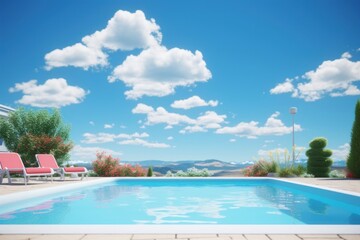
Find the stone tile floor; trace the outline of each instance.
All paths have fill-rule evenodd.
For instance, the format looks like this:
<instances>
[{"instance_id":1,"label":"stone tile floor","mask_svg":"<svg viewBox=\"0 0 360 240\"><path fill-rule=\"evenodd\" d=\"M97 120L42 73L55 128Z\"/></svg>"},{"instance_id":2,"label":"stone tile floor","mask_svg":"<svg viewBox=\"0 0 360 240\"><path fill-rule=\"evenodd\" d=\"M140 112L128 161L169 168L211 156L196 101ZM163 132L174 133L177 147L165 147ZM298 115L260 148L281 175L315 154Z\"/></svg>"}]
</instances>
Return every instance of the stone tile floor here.
<instances>
[{"instance_id":1,"label":"stone tile floor","mask_svg":"<svg viewBox=\"0 0 360 240\"><path fill-rule=\"evenodd\" d=\"M206 235L197 235L193 234L189 235L181 234L148 235L137 234L131 235L84 235L78 234L80 235L0 235L0 240L173 240L177 239L182 240L360 240L360 235L305 235L301 234L287 235L264 234L252 235L245 234L235 235L224 235L220 234Z\"/></svg>"},{"instance_id":2,"label":"stone tile floor","mask_svg":"<svg viewBox=\"0 0 360 240\"><path fill-rule=\"evenodd\" d=\"M93 234L79 234L73 235L69 234L65 235L0 235L0 240L172 240L176 239L189 240L341 240L360 240L360 235L347 235L343 234L327 235L285 234L286 235L266 234L229 234L208 234L204 235L196 234L144 234L120 235L116 234L99 235ZM299 182L331 188L359 193L360 193L360 180L319 179L309 178L289 178L285 180ZM0 186L0 195L24 191L28 191L34 189L38 189L50 187L54 187L66 184L72 184L79 181L68 178L66 181L42 182L32 180L26 187L21 181L17 182L12 185L8 185L6 179L4 179L4 183ZM99 178L88 178L84 181L91 181Z\"/></svg>"}]
</instances>

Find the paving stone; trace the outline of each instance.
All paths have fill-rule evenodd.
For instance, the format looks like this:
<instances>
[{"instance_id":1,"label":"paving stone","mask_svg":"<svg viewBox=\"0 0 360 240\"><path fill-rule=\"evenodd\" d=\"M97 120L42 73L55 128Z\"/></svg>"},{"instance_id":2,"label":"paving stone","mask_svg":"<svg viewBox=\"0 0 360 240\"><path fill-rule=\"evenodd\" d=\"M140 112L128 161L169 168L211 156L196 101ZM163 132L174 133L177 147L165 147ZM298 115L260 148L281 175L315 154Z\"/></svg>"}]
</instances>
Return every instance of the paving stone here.
<instances>
[{"instance_id":1,"label":"paving stone","mask_svg":"<svg viewBox=\"0 0 360 240\"><path fill-rule=\"evenodd\" d=\"M248 234L246 234L245 237L247 240L270 240L270 238L269 238L265 235L258 235L252 234L254 235Z\"/></svg>"},{"instance_id":2,"label":"paving stone","mask_svg":"<svg viewBox=\"0 0 360 240\"><path fill-rule=\"evenodd\" d=\"M130 239L135 240L144 240L157 239L161 240L166 239L175 239L175 234L134 234L132 238Z\"/></svg>"},{"instance_id":3,"label":"paving stone","mask_svg":"<svg viewBox=\"0 0 360 240\"><path fill-rule=\"evenodd\" d=\"M297 237L299 236L293 235L282 235L276 234L278 235L272 234L270 235L266 235L272 240L301 240L301 238Z\"/></svg>"},{"instance_id":4,"label":"paving stone","mask_svg":"<svg viewBox=\"0 0 360 240\"><path fill-rule=\"evenodd\" d=\"M232 240L245 240L247 239L243 236L245 235L239 234L219 234L219 237L226 237Z\"/></svg>"},{"instance_id":5,"label":"paving stone","mask_svg":"<svg viewBox=\"0 0 360 240\"><path fill-rule=\"evenodd\" d=\"M0 240L27 240L35 238L33 237L38 237L42 235L0 235Z\"/></svg>"},{"instance_id":6,"label":"paving stone","mask_svg":"<svg viewBox=\"0 0 360 240\"><path fill-rule=\"evenodd\" d=\"M84 234L80 234L72 235L68 234L70 235L43 235L32 238L29 239L33 240L81 240L84 236Z\"/></svg>"},{"instance_id":7,"label":"paving stone","mask_svg":"<svg viewBox=\"0 0 360 240\"><path fill-rule=\"evenodd\" d=\"M231 240L231 238L227 237L217 237L215 238L189 238L189 240L206 240L210 239L217 240Z\"/></svg>"},{"instance_id":8,"label":"paving stone","mask_svg":"<svg viewBox=\"0 0 360 240\"><path fill-rule=\"evenodd\" d=\"M313 234L309 235L299 234L298 236L302 239L306 240L309 239L326 239L330 240L331 239L342 239L337 235L333 235L335 234L330 235L318 234Z\"/></svg>"},{"instance_id":9,"label":"paving stone","mask_svg":"<svg viewBox=\"0 0 360 240\"><path fill-rule=\"evenodd\" d=\"M94 234L90 234L92 235L87 235L83 238L80 240L131 240L132 235L122 235L124 234L118 235L106 235Z\"/></svg>"},{"instance_id":10,"label":"paving stone","mask_svg":"<svg viewBox=\"0 0 360 240\"><path fill-rule=\"evenodd\" d=\"M341 234L340 237L346 240L360 240L360 235L345 235Z\"/></svg>"},{"instance_id":11,"label":"paving stone","mask_svg":"<svg viewBox=\"0 0 360 240\"><path fill-rule=\"evenodd\" d=\"M200 238L207 239L216 239L218 237L217 234L177 234L177 238L180 239L196 239Z\"/></svg>"}]
</instances>

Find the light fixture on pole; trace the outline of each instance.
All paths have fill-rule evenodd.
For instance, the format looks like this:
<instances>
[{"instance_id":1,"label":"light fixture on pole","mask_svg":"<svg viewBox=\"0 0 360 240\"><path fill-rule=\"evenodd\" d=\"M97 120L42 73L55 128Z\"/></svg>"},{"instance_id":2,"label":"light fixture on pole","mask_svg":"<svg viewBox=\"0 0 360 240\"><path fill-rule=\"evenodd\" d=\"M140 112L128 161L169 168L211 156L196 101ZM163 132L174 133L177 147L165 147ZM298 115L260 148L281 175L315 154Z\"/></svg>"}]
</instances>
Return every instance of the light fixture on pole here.
<instances>
[{"instance_id":1,"label":"light fixture on pole","mask_svg":"<svg viewBox=\"0 0 360 240\"><path fill-rule=\"evenodd\" d=\"M295 140L294 129L295 131L294 126L294 117L297 112L297 108L295 107L291 107L290 109L290 113L292 116L292 128L293 126L292 133L292 155L293 165L295 162Z\"/></svg>"}]
</instances>

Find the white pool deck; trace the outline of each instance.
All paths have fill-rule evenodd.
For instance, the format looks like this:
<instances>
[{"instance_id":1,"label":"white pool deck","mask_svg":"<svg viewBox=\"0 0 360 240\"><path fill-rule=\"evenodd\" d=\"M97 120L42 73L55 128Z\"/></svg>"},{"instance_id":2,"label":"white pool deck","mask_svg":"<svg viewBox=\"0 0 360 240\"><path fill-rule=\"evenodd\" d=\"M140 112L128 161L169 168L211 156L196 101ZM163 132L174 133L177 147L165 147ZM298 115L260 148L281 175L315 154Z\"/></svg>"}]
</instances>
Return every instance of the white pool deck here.
<instances>
[{"instance_id":1,"label":"white pool deck","mask_svg":"<svg viewBox=\"0 0 360 240\"><path fill-rule=\"evenodd\" d=\"M40 233L35 229L34 233L31 232L31 227L27 226L30 230L25 233L23 228L13 226L8 228L5 234L0 225L0 239L15 240L29 239L34 240L56 239L63 240L88 240L92 239L107 240L149 240L183 239L194 240L211 239L226 240L260 240L264 239L269 240L288 240L333 239L360 240L360 229L340 229L336 227L318 228L317 229L307 226L300 229L296 226L280 226L279 232L274 226L263 226L257 225L232 228L230 225L228 229L221 229L214 227L210 230L205 226L182 226L182 228L162 227L157 229L150 227L143 228L135 225L128 228L125 232L117 233L111 230L112 234L103 234L108 226L98 228L95 226L90 229L71 226L72 230L65 233L60 227L59 229L50 227L45 230L46 234ZM53 183L33 180L26 186L21 181L8 185L6 178L0 188L0 196L4 199L17 195L25 195L32 196L36 193L43 192L41 189L51 192L62 188L75 187L79 184L90 184L94 181L102 180L107 181L103 178L88 178L83 181L75 180L68 178L64 181L59 181L55 180ZM284 180L305 184L308 184L317 186L360 195L360 180L356 180L313 178L288 178Z\"/></svg>"}]
</instances>

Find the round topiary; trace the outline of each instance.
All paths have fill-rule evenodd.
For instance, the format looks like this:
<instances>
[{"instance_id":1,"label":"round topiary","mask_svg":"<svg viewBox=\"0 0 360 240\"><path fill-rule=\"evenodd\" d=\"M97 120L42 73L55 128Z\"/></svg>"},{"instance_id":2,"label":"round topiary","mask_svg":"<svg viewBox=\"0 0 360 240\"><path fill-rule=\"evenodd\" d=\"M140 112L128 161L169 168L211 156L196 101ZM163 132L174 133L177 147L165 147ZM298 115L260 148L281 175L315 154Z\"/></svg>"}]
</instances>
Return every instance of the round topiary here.
<instances>
[{"instance_id":1,"label":"round topiary","mask_svg":"<svg viewBox=\"0 0 360 240\"><path fill-rule=\"evenodd\" d=\"M325 147L327 144L327 139L321 137L313 139L310 143L310 147L313 149L321 149L325 148Z\"/></svg>"},{"instance_id":2,"label":"round topiary","mask_svg":"<svg viewBox=\"0 0 360 240\"><path fill-rule=\"evenodd\" d=\"M310 149L306 151L306 156L308 157L307 168L307 172L310 174L314 175L316 177L328 177L331 170L332 160L333 159L329 158L332 154L332 151L328 149L323 149L326 147L327 141L325 138L315 138L315 139L311 141L309 145Z\"/></svg>"}]
</instances>

